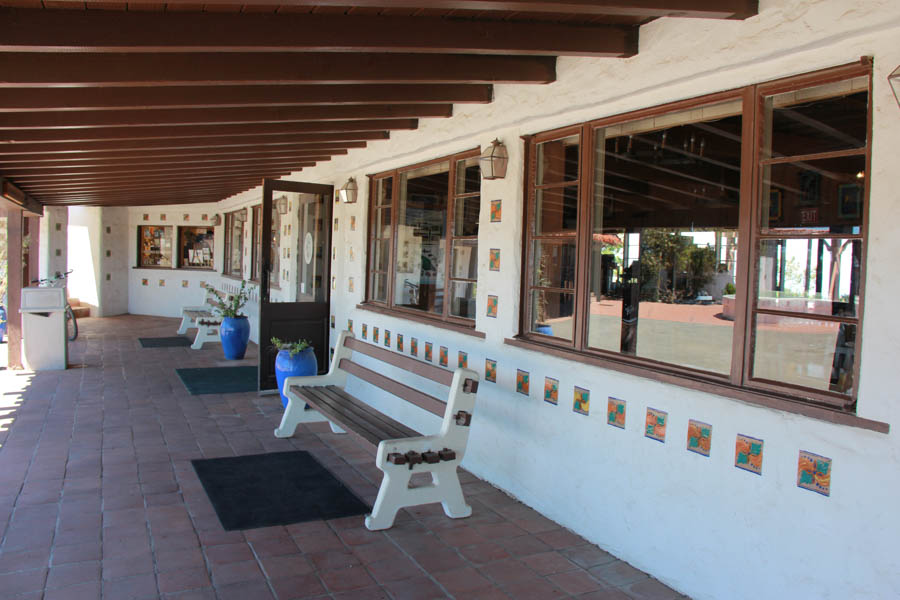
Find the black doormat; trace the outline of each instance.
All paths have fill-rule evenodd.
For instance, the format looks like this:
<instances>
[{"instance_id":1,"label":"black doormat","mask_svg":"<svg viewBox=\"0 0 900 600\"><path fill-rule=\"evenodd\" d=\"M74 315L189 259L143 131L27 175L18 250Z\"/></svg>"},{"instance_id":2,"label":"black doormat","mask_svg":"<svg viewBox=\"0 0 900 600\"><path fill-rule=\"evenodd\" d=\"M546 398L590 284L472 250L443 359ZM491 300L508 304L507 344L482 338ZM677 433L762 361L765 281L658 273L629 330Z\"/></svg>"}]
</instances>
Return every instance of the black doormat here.
<instances>
[{"instance_id":1,"label":"black doormat","mask_svg":"<svg viewBox=\"0 0 900 600\"><path fill-rule=\"evenodd\" d=\"M358 498L306 451L291 451L285 452L213 459L192 460L192 464L225 530L237 530L282 525L315 520L332 519L369 513L371 509Z\"/></svg>"},{"instance_id":2,"label":"black doormat","mask_svg":"<svg viewBox=\"0 0 900 600\"><path fill-rule=\"evenodd\" d=\"M258 371L256 366L236 366L229 367L190 368L175 369L187 389L192 395L236 393L258 391Z\"/></svg>"},{"instance_id":3,"label":"black doormat","mask_svg":"<svg viewBox=\"0 0 900 600\"><path fill-rule=\"evenodd\" d=\"M188 338L180 336L175 336L171 337L143 338L138 338L142 348L184 347L188 347L192 345L192 341Z\"/></svg>"}]
</instances>

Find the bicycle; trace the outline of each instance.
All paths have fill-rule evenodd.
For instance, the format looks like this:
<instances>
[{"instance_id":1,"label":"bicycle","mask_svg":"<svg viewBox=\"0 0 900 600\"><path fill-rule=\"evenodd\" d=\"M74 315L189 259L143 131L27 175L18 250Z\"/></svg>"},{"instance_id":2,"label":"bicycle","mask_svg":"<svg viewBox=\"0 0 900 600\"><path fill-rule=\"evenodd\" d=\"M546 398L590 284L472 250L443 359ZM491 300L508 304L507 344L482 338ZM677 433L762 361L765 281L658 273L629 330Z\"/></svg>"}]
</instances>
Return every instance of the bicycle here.
<instances>
[{"instance_id":1,"label":"bicycle","mask_svg":"<svg viewBox=\"0 0 900 600\"><path fill-rule=\"evenodd\" d=\"M31 283L36 284L41 287L58 287L66 290L64 293L66 299L65 314L67 337L69 341L74 341L78 335L78 327L76 318L73 309L69 303L66 284L66 280L73 270L70 270L64 273L56 272L55 276L51 278L31 280Z\"/></svg>"}]
</instances>

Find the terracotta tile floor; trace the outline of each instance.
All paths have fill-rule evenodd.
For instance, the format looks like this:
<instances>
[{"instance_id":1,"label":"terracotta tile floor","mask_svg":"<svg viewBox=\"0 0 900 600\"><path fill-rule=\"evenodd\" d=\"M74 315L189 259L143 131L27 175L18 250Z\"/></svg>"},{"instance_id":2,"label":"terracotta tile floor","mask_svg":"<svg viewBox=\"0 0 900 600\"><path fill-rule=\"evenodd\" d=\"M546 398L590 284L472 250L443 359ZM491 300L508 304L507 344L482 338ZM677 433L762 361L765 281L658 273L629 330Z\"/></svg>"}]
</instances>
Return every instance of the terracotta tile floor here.
<instances>
[{"instance_id":1,"label":"terracotta tile floor","mask_svg":"<svg viewBox=\"0 0 900 600\"><path fill-rule=\"evenodd\" d=\"M301 427L293 439L279 440L272 435L281 413L279 397L248 394L188 396L174 368L224 364L218 344L196 352L186 348L141 349L136 338L173 335L178 323L173 319L125 316L80 321L82 335L70 348L70 369L64 372L33 374L0 370L0 514L0 598L42 599L267 599L324 598L345 599L514 598L669 599L682 597L652 578L594 546L470 474L461 473L474 516L460 521L445 519L438 504L402 512L395 527L385 532L366 531L360 517L235 532L224 532L191 466L190 459L302 449L311 452L365 500L373 501L380 478L371 454L349 436L336 436L325 426Z\"/></svg>"}]
</instances>

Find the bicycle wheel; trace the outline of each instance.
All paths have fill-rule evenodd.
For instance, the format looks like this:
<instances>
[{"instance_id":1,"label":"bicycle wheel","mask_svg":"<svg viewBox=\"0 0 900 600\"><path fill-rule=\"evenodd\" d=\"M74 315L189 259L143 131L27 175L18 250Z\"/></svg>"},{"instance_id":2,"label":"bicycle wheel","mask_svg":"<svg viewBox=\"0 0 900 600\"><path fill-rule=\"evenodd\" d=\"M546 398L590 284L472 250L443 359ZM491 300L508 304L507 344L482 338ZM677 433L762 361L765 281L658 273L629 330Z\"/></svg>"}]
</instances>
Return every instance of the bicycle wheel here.
<instances>
[{"instance_id":1,"label":"bicycle wheel","mask_svg":"<svg viewBox=\"0 0 900 600\"><path fill-rule=\"evenodd\" d=\"M69 341L73 341L77 338L78 330L77 322L72 308L67 303L65 314L67 335Z\"/></svg>"}]
</instances>

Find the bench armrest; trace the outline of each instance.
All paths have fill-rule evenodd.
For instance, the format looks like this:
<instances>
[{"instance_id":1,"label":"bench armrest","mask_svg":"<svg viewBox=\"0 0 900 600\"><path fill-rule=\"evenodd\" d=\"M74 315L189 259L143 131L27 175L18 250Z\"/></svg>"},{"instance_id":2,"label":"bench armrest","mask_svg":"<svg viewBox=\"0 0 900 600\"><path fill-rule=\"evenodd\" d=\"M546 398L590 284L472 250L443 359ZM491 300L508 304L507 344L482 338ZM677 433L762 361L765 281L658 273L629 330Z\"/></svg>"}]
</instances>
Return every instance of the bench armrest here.
<instances>
[{"instance_id":1,"label":"bench armrest","mask_svg":"<svg viewBox=\"0 0 900 600\"><path fill-rule=\"evenodd\" d=\"M443 449L446 445L446 441L442 435L427 435L417 437L394 439L381 441L378 446L376 456L376 465L383 470L383 467L388 464L387 455L394 453L404 454L410 451L413 451L421 453L430 450L435 452ZM461 460L462 455L461 448L451 448L457 451L457 460Z\"/></svg>"}]
</instances>

